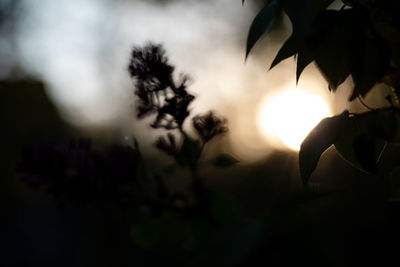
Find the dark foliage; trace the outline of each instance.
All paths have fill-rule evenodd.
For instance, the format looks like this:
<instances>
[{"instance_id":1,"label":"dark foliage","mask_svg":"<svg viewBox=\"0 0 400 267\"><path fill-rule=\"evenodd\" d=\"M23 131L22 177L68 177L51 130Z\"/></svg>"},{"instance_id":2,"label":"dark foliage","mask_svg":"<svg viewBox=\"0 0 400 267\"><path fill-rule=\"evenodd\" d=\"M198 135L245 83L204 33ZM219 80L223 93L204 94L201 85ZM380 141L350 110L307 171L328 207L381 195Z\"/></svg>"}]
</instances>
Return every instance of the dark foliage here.
<instances>
[{"instance_id":1,"label":"dark foliage","mask_svg":"<svg viewBox=\"0 0 400 267\"><path fill-rule=\"evenodd\" d=\"M325 10L334 1L316 0L307 0L301 1L282 0L269 2L263 10L268 10L268 14L263 11L254 19L249 32L247 54L258 39L272 27L275 17L281 12L285 12L292 22L293 30L292 34L281 48L271 65L273 67L283 60L291 56L297 56L297 64L296 79L298 80L302 72L311 62L315 61L321 72L328 81L330 90L334 90L351 75L354 82L354 90L349 100L353 100L359 96L365 96L377 82L380 82L390 66L390 61L396 57L398 48L394 44L398 45L398 38L393 36L398 34L397 22L392 8L399 7L389 1L384 3L375 1L343 1L346 7L339 10Z\"/></svg>"},{"instance_id":2,"label":"dark foliage","mask_svg":"<svg viewBox=\"0 0 400 267\"><path fill-rule=\"evenodd\" d=\"M81 139L78 142L72 141L67 145L42 142L27 147L23 150L22 157L18 164L17 169L19 172L23 173L22 177L23 181L33 188L44 187L55 199L60 206L72 205L73 206L78 206L95 202L102 205L109 204L126 205L130 200L137 182L136 178L140 160L140 155L137 150L129 147L115 145L107 148L105 151L99 151L92 149L90 140Z\"/></svg>"},{"instance_id":3,"label":"dark foliage","mask_svg":"<svg viewBox=\"0 0 400 267\"><path fill-rule=\"evenodd\" d=\"M353 165L367 172L375 175L390 171L382 169L379 159L387 143L398 143L399 139L400 81L399 75L400 63L400 20L398 14L400 7L399 1L351 0L343 1L343 6L338 10L327 9L333 0L305 0L301 1L287 0L267 1L264 8L255 18L253 23L250 27L246 55L256 41L273 26L273 22L276 16L282 12L287 14L292 24L293 32L286 42L282 46L272 63L271 68L275 66L288 57L295 56L297 60L296 81L307 66L314 61L322 74L328 82L329 90L334 91L351 75L354 86L349 101L359 98L363 104L362 98L367 95L377 83L383 83L392 88L392 95L386 96L391 108L384 107L361 114L353 114L346 111L340 115L322 120L303 142L300 153L300 171L305 185L314 170L321 154L333 144L340 154Z\"/></svg>"}]
</instances>

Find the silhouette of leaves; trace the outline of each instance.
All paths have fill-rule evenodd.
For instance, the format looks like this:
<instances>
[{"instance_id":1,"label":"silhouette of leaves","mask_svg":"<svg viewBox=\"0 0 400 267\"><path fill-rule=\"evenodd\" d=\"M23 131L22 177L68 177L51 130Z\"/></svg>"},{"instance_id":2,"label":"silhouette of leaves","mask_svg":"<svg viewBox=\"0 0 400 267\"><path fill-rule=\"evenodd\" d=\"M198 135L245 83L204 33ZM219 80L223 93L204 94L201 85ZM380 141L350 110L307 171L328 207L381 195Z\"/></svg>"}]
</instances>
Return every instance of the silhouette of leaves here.
<instances>
[{"instance_id":1,"label":"silhouette of leaves","mask_svg":"<svg viewBox=\"0 0 400 267\"><path fill-rule=\"evenodd\" d=\"M382 110L377 110L351 116L346 111L339 115L322 120L305 139L302 144L299 155L300 171L304 184L307 184L309 177L317 165L320 155L329 147L334 144L336 149L344 159L354 166L366 172L374 174L377 172L378 163L383 150L387 142L398 142L400 123L398 115L393 110L387 109Z\"/></svg>"},{"instance_id":2,"label":"silhouette of leaves","mask_svg":"<svg viewBox=\"0 0 400 267\"><path fill-rule=\"evenodd\" d=\"M337 10L325 10L333 1L312 0L298 1L281 0L275 3L280 8L276 8L275 13L282 7L292 23L293 33L281 48L272 63L270 69L277 65L283 60L293 55L297 56L296 84L303 71L311 62L315 61L319 69L329 83L329 89L335 91L338 86L344 82L350 74L354 80L354 91L348 100L352 101L359 96L365 96L376 83L380 82L389 69L390 59L394 65L398 60L400 53L397 48L400 43L399 30L393 27L388 27L387 19L383 19L384 15L393 14L387 10L382 10L382 6L373 1L354 1L346 4L353 8ZM262 34L271 28L272 22L263 18L262 13L266 12L263 8L250 28L249 40L246 49L247 54Z\"/></svg>"},{"instance_id":3,"label":"silhouette of leaves","mask_svg":"<svg viewBox=\"0 0 400 267\"><path fill-rule=\"evenodd\" d=\"M278 52L278 53L274 59L269 69L271 69L281 62L282 61L294 55L298 52L298 46L297 42L292 34L285 42Z\"/></svg>"},{"instance_id":4,"label":"silhouette of leaves","mask_svg":"<svg viewBox=\"0 0 400 267\"><path fill-rule=\"evenodd\" d=\"M274 0L266 5L257 15L251 24L250 29L248 35L246 49L246 58L247 58L251 50L255 44L261 37L263 34L267 33L272 26L278 11L278 0Z\"/></svg>"},{"instance_id":5,"label":"silhouette of leaves","mask_svg":"<svg viewBox=\"0 0 400 267\"><path fill-rule=\"evenodd\" d=\"M307 185L310 176L316 167L320 157L323 152L336 142L336 141L340 136L342 132L348 125L349 115L348 111L342 112L342 114L324 119L310 132L301 145L301 148L299 154L299 158L300 174L304 185Z\"/></svg>"},{"instance_id":6,"label":"silhouette of leaves","mask_svg":"<svg viewBox=\"0 0 400 267\"><path fill-rule=\"evenodd\" d=\"M342 157L356 167L364 171L374 174L377 169L377 165L383 150L387 141L392 140L395 138L398 126L397 116L391 110L383 110L381 111L373 111L363 114L355 116L349 119L349 124L335 143L335 147Z\"/></svg>"}]
</instances>

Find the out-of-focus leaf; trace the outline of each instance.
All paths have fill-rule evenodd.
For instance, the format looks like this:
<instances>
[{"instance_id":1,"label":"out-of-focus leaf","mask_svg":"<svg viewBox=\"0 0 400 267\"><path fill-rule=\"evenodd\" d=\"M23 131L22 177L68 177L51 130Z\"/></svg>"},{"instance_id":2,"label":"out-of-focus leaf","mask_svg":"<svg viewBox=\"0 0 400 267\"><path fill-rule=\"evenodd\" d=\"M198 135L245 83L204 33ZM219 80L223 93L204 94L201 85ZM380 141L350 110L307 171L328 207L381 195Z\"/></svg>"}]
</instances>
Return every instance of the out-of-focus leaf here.
<instances>
[{"instance_id":1,"label":"out-of-focus leaf","mask_svg":"<svg viewBox=\"0 0 400 267\"><path fill-rule=\"evenodd\" d=\"M389 111L384 110L382 111L374 111L353 117L350 119L347 127L340 137L335 143L335 147L344 159L356 167L364 171L374 174L377 168L377 164L385 146L385 140L393 139L396 131L396 123L390 115Z\"/></svg>"},{"instance_id":2,"label":"out-of-focus leaf","mask_svg":"<svg viewBox=\"0 0 400 267\"><path fill-rule=\"evenodd\" d=\"M202 150L200 141L193 139L187 135L186 136L185 134L183 143L179 151L175 153L175 158L178 164L182 165L183 166L192 166L199 159Z\"/></svg>"},{"instance_id":3,"label":"out-of-focus leaf","mask_svg":"<svg viewBox=\"0 0 400 267\"><path fill-rule=\"evenodd\" d=\"M323 152L333 144L334 144L343 131L347 126L349 118L349 114L348 111L345 111L341 114L336 116L323 119L310 133L305 139L301 145L299 156L300 174L304 185L306 185L311 174L316 167L320 157Z\"/></svg>"},{"instance_id":4,"label":"out-of-focus leaf","mask_svg":"<svg viewBox=\"0 0 400 267\"><path fill-rule=\"evenodd\" d=\"M299 46L299 45L296 41L296 40L292 34L289 38L283 45L278 52L271 65L270 68L271 69L282 61L294 55L298 52Z\"/></svg>"},{"instance_id":5,"label":"out-of-focus leaf","mask_svg":"<svg viewBox=\"0 0 400 267\"><path fill-rule=\"evenodd\" d=\"M220 223L228 223L236 220L240 218L241 212L240 208L236 202L232 198L225 194L218 192L208 192L207 197L210 203L210 211L213 217L217 219Z\"/></svg>"},{"instance_id":6,"label":"out-of-focus leaf","mask_svg":"<svg viewBox=\"0 0 400 267\"><path fill-rule=\"evenodd\" d=\"M226 154L220 154L216 156L211 162L215 167L228 167L233 165L237 163L239 161L230 155Z\"/></svg>"},{"instance_id":7,"label":"out-of-focus leaf","mask_svg":"<svg viewBox=\"0 0 400 267\"><path fill-rule=\"evenodd\" d=\"M247 58L251 50L255 44L261 37L264 34L269 31L272 25L275 20L276 15L278 11L278 0L274 0L266 5L257 15L253 21L250 27L247 40L246 51L246 58Z\"/></svg>"}]
</instances>

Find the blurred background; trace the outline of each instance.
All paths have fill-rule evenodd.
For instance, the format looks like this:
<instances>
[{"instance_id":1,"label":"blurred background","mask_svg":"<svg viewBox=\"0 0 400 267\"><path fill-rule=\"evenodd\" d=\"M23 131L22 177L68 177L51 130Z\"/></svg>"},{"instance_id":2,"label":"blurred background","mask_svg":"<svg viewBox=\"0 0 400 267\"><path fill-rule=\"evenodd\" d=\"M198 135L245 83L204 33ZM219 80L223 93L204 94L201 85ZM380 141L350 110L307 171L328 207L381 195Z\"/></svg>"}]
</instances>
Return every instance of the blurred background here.
<instances>
[{"instance_id":1,"label":"blurred background","mask_svg":"<svg viewBox=\"0 0 400 267\"><path fill-rule=\"evenodd\" d=\"M267 98L279 92L295 87L295 63L293 59L286 60L270 71L269 67L280 46L292 32L287 17L279 17L277 29L257 44L245 62L245 48L248 28L264 1L247 1L243 7L240 0L86 0L82 1L62 0L0 0L0 75L1 83L2 153L1 210L4 215L0 222L2 237L0 254L8 266L44 266L63 258L65 266L89 266L95 257L100 264L105 256L98 251L109 251L111 247L103 244L101 215L89 210L69 210L62 213L56 211L49 197L26 188L15 176L15 165L24 144L40 139L54 140L82 136L95 138L103 144L128 142L134 136L139 142L145 157L164 161L163 156L152 146L160 131L150 129L148 120L137 120L135 114L134 83L129 76L127 69L132 48L150 42L163 44L171 63L180 71L193 77L188 91L197 97L190 107L193 114L214 110L228 119L229 132L214 144L209 153L221 151L234 155L240 162L237 166L224 171L205 168L200 171L211 187L233 194L240 202L246 214L255 214L268 207L275 207L276 201L299 191L302 187L298 172L297 151L289 148L280 140L268 137L260 120L260 113ZM357 203L364 201L373 202L364 190L374 184L371 177L353 168L330 149L324 155L312 179L317 188L334 189L350 188L360 196ZM330 93L326 82L312 63L302 74L298 88L317 96L324 101L331 116L347 109L362 110L360 103L347 103L352 81L347 81L336 94ZM346 215L356 210L365 217L371 210L358 209L359 205L348 206L355 197L347 195L341 199L335 197L336 209L346 208ZM371 92L365 100L372 106L385 104L374 101L381 90ZM330 200L314 205L312 209L327 212ZM375 205L368 207L375 211L381 207ZM188 121L185 126L190 133L190 126Z\"/></svg>"}]
</instances>

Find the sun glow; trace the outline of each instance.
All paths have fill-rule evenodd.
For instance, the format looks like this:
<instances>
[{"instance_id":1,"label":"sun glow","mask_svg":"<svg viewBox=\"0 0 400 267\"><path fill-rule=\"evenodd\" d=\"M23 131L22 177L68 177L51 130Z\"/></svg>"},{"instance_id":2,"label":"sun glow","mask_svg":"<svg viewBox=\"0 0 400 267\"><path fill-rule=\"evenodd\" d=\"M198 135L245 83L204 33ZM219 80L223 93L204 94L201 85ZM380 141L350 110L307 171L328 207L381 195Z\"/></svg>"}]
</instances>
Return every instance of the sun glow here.
<instances>
[{"instance_id":1,"label":"sun glow","mask_svg":"<svg viewBox=\"0 0 400 267\"><path fill-rule=\"evenodd\" d=\"M271 96L267 96L262 102L259 115L259 126L263 134L267 137L268 141L278 144L282 144L293 150L299 150L302 142L311 130L318 124L320 120L331 115L330 111L327 104L323 98L311 93L305 92L299 89L289 89Z\"/></svg>"}]
</instances>

